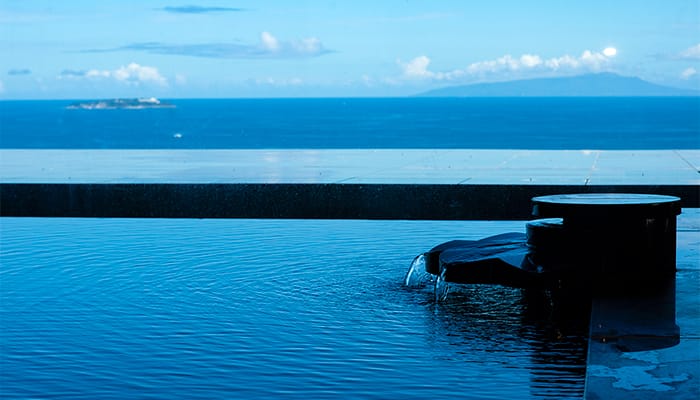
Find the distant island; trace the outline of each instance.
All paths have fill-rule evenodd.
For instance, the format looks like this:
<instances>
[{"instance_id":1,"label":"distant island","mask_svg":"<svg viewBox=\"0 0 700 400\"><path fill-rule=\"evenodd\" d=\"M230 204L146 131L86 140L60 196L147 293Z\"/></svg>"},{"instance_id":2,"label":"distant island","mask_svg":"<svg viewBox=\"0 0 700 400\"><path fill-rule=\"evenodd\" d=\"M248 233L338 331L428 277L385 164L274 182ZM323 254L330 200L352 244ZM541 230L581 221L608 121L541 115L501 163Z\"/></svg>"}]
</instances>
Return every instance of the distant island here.
<instances>
[{"instance_id":1,"label":"distant island","mask_svg":"<svg viewBox=\"0 0 700 400\"><path fill-rule=\"evenodd\" d=\"M445 87L424 92L417 95L423 97L508 97L527 96L538 97L553 96L618 96L622 97L631 96L700 96L700 91L687 90L663 86L651 83L636 77L626 77L611 73L597 73L568 77L532 79Z\"/></svg>"},{"instance_id":2,"label":"distant island","mask_svg":"<svg viewBox=\"0 0 700 400\"><path fill-rule=\"evenodd\" d=\"M100 100L80 102L72 103L65 108L70 109L78 109L93 110L97 109L101 110L108 109L136 109L159 108L176 108L173 104L161 101L153 96L149 98L115 99L107 100Z\"/></svg>"}]
</instances>

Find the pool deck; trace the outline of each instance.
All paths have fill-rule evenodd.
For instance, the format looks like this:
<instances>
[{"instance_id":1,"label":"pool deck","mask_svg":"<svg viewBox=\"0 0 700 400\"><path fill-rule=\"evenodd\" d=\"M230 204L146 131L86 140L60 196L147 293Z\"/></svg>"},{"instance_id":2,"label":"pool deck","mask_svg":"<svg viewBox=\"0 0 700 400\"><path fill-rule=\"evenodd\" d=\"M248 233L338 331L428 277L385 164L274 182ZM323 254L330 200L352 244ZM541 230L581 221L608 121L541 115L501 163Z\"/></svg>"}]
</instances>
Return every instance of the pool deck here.
<instances>
[{"instance_id":1,"label":"pool deck","mask_svg":"<svg viewBox=\"0 0 700 400\"><path fill-rule=\"evenodd\" d=\"M531 219L531 196L584 192L629 192L681 196L684 213L679 217L676 279L667 291L648 298L594 298L591 325L585 399L700 398L700 209L700 150L603 151L485 150L43 150L0 150L0 216L76 217L265 218L426 219ZM680 329L680 340L663 346L676 326Z\"/></svg>"},{"instance_id":2,"label":"pool deck","mask_svg":"<svg viewBox=\"0 0 700 400\"><path fill-rule=\"evenodd\" d=\"M140 217L197 218L319 218L382 219L530 219L530 198L541 195L584 192L629 192L675 195L683 199L682 207L700 207L700 150L627 151L463 150L427 150L392 149L388 150L0 150L1 213L6 216Z\"/></svg>"},{"instance_id":3,"label":"pool deck","mask_svg":"<svg viewBox=\"0 0 700 400\"><path fill-rule=\"evenodd\" d=\"M5 183L247 183L396 184L530 184L605 185L616 184L637 185L700 184L700 150L642 150L638 151L558 150L426 150L419 149L340 150L21 150L1 149L0 153L1 181Z\"/></svg>"},{"instance_id":4,"label":"pool deck","mask_svg":"<svg viewBox=\"0 0 700 400\"><path fill-rule=\"evenodd\" d=\"M642 296L638 295L618 297L612 296L593 299L587 362L586 399L696 399L700 398L700 209L685 209L678 218L677 241L677 271L675 279L657 292Z\"/></svg>"}]
</instances>

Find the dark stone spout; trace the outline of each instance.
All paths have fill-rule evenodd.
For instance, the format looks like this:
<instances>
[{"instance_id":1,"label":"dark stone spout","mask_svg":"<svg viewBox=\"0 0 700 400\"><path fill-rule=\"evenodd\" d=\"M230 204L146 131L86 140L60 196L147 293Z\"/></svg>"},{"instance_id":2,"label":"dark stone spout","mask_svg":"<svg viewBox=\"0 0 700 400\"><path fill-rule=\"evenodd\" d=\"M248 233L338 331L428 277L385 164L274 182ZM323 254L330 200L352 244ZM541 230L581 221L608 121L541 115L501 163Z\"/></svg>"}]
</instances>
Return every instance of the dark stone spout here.
<instances>
[{"instance_id":1,"label":"dark stone spout","mask_svg":"<svg viewBox=\"0 0 700 400\"><path fill-rule=\"evenodd\" d=\"M680 198L669 196L630 194L580 194L533 197L533 215L542 218L526 223L526 233L507 233L474 241L456 240L440 244L424 254L426 272L441 276L445 282L495 284L522 288L541 287L569 288L579 290L613 290L641 288L654 284L658 279L675 273L676 217L680 212Z\"/></svg>"}]
</instances>

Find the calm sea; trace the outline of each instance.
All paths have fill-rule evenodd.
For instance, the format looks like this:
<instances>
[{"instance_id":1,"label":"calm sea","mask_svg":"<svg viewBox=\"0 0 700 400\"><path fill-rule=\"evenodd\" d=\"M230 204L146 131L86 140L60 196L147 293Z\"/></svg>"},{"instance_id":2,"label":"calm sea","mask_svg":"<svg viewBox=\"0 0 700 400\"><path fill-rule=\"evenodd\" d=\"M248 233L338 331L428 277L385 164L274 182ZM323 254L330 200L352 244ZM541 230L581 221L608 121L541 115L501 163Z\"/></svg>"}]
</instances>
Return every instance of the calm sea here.
<instances>
[{"instance_id":1,"label":"calm sea","mask_svg":"<svg viewBox=\"0 0 700 400\"><path fill-rule=\"evenodd\" d=\"M431 287L406 288L401 283L413 257L437 244L451 239L475 239L503 232L524 230L523 222L460 222L249 220L79 219L1 218L0 223L0 397L66 399L124 398L407 399L582 398L585 373L587 321L578 314L558 314L543 294L499 287L467 286L445 303L435 303ZM568 99L415 99L173 100L175 109L121 110L68 110L66 101L0 102L0 148L409 148L672 149L700 148L699 98Z\"/></svg>"},{"instance_id":2,"label":"calm sea","mask_svg":"<svg viewBox=\"0 0 700 400\"><path fill-rule=\"evenodd\" d=\"M170 100L177 108L133 110L74 110L65 108L71 101L0 101L0 148L121 148L128 149L183 148L196 149L217 148L453 148L536 149L700 149L700 97L656 97L652 98L434 98L203 100Z\"/></svg>"}]
</instances>

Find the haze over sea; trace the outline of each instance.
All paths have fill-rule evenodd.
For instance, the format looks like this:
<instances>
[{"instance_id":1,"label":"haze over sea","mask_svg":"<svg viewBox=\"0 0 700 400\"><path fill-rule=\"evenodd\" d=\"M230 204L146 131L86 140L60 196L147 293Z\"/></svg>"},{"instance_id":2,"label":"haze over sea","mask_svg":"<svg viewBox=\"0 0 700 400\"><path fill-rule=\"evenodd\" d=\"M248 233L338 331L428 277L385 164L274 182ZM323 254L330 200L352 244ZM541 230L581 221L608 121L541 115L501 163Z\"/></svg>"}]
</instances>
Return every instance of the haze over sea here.
<instances>
[{"instance_id":1,"label":"haze over sea","mask_svg":"<svg viewBox=\"0 0 700 400\"><path fill-rule=\"evenodd\" d=\"M0 148L152 149L295 148L439 148L546 149L700 149L700 97L586 97L552 98L510 97L506 98L369 98L168 100L176 108L129 110L79 110L65 108L73 101L0 101Z\"/></svg>"}]
</instances>

